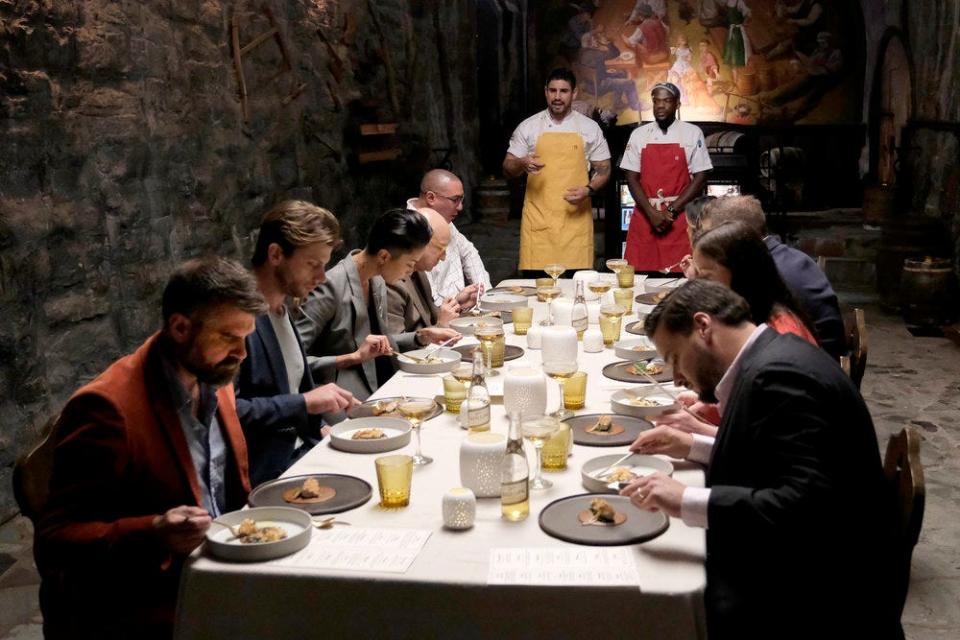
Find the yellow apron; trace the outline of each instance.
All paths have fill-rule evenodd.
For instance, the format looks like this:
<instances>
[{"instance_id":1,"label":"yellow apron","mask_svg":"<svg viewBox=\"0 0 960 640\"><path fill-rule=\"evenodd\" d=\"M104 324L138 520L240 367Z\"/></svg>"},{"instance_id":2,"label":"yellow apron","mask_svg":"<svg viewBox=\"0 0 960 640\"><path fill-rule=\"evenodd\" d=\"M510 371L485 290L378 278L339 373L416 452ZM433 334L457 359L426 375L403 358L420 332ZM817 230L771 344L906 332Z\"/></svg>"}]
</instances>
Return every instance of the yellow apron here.
<instances>
[{"instance_id":1,"label":"yellow apron","mask_svg":"<svg viewBox=\"0 0 960 640\"><path fill-rule=\"evenodd\" d=\"M569 268L594 268L594 237L591 202L588 197L578 205L569 204L563 197L568 188L586 186L589 182L582 135L572 132L548 132L540 135L536 147L536 154L545 166L538 174L528 175L521 227L519 268L526 270L542 269L547 263L558 262Z\"/></svg>"}]
</instances>

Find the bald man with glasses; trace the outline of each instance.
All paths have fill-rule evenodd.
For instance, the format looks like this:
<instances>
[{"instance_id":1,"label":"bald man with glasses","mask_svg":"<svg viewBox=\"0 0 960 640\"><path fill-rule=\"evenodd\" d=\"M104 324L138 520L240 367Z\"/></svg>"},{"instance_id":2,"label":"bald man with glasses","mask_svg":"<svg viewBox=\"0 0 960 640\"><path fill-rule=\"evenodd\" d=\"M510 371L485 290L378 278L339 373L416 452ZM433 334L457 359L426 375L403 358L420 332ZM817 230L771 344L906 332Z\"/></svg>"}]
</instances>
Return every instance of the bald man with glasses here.
<instances>
[{"instance_id":1,"label":"bald man with glasses","mask_svg":"<svg viewBox=\"0 0 960 640\"><path fill-rule=\"evenodd\" d=\"M426 173L421 180L419 197L407 200L407 208L413 210L428 208L438 212L449 224L451 238L446 250L446 257L427 273L430 283L435 304L440 305L452 296L462 306L475 299L481 286L485 289L491 288L490 277L476 248L454 225L453 221L463 208L464 190L462 182L454 173L441 169L435 169Z\"/></svg>"}]
</instances>

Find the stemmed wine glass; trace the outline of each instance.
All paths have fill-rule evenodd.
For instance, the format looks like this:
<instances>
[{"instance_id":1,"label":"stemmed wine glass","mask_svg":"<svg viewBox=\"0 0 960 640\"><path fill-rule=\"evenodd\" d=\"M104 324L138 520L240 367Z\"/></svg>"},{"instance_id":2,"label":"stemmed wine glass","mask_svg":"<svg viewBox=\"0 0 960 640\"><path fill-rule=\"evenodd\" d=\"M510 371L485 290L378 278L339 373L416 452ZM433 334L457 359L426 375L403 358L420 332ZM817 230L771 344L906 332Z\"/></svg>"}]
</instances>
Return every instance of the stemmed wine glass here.
<instances>
[{"instance_id":1,"label":"stemmed wine glass","mask_svg":"<svg viewBox=\"0 0 960 640\"><path fill-rule=\"evenodd\" d=\"M542 449L546 441L550 439L559 429L559 421L555 416L543 415L521 422L521 434L533 443L536 453L536 472L534 478L530 480L530 488L536 490L543 490L553 486L552 482L542 477Z\"/></svg>"},{"instance_id":2,"label":"stemmed wine glass","mask_svg":"<svg viewBox=\"0 0 960 640\"><path fill-rule=\"evenodd\" d=\"M556 412L549 415L559 420L564 420L573 416L573 413L565 408L563 399L564 381L572 376L578 369L578 363L574 360L565 361L561 360L555 361L544 361L543 366L544 372L558 383L560 390L560 405Z\"/></svg>"},{"instance_id":3,"label":"stemmed wine glass","mask_svg":"<svg viewBox=\"0 0 960 640\"><path fill-rule=\"evenodd\" d=\"M553 263L545 265L544 270L554 281L554 287L558 287L557 283L558 279L566 270L566 266L562 264L558 263Z\"/></svg>"},{"instance_id":4,"label":"stemmed wine glass","mask_svg":"<svg viewBox=\"0 0 960 640\"><path fill-rule=\"evenodd\" d=\"M537 290L538 296L542 298L547 304L547 315L548 313L547 325L553 325L552 305L552 301L561 295L561 289L555 285L548 287L539 287Z\"/></svg>"},{"instance_id":5,"label":"stemmed wine glass","mask_svg":"<svg viewBox=\"0 0 960 640\"><path fill-rule=\"evenodd\" d=\"M434 405L433 400L418 398L409 399L405 397L398 404L398 409L411 424L411 426L416 433L417 447L413 460L414 466L422 466L433 462L433 459L422 454L421 447L421 431L422 419L430 412Z\"/></svg>"}]
</instances>

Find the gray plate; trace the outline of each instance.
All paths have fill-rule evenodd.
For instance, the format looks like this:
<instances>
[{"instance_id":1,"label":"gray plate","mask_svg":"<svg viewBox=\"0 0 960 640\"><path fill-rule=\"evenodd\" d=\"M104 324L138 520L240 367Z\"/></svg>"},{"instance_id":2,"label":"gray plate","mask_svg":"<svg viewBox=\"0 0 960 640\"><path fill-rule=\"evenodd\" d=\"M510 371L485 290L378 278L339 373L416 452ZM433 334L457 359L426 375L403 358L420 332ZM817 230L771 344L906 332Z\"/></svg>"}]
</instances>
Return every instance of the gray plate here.
<instances>
[{"instance_id":1,"label":"gray plate","mask_svg":"<svg viewBox=\"0 0 960 640\"><path fill-rule=\"evenodd\" d=\"M645 384L649 384L650 380L646 377L633 372L633 365L640 361L624 361L611 363L605 366L602 371L603 375L616 381ZM656 382L673 382L672 367L666 366L663 372L651 376Z\"/></svg>"},{"instance_id":2,"label":"gray plate","mask_svg":"<svg viewBox=\"0 0 960 640\"><path fill-rule=\"evenodd\" d=\"M206 549L213 555L222 559L245 562L253 562L264 561L289 555L304 548L309 542L313 528L310 515L301 510L284 507L265 507L242 510L224 514L214 520L212 525L206 533ZM237 527L247 517L259 523L270 522L286 530L288 538L273 542L245 544L236 539L227 527Z\"/></svg>"},{"instance_id":3,"label":"gray plate","mask_svg":"<svg viewBox=\"0 0 960 640\"><path fill-rule=\"evenodd\" d=\"M644 320L638 320L626 325L625 330L628 334L629 333L636 335L646 335L644 328Z\"/></svg>"},{"instance_id":4,"label":"gray plate","mask_svg":"<svg viewBox=\"0 0 960 640\"><path fill-rule=\"evenodd\" d=\"M649 422L641 418L610 413L599 414L578 415L564 420L571 428L574 443L587 446L621 446L631 444L642 431L650 429L654 426ZM607 436L597 435L586 432L586 429L595 424L602 415L610 415L614 423L623 427L624 431L619 434Z\"/></svg>"},{"instance_id":5,"label":"gray plate","mask_svg":"<svg viewBox=\"0 0 960 640\"><path fill-rule=\"evenodd\" d=\"M670 292L659 291L636 295L635 302L647 305L657 305L664 298L663 294Z\"/></svg>"},{"instance_id":6,"label":"gray plate","mask_svg":"<svg viewBox=\"0 0 960 640\"><path fill-rule=\"evenodd\" d=\"M669 520L663 512L649 512L638 509L632 505L628 497L602 494L581 494L558 499L546 506L540 513L539 522L541 529L550 536L572 543L595 546L617 546L640 543L656 538L669 528ZM616 526L604 526L582 525L578 518L579 513L588 509L591 501L596 498L603 498L617 511L626 514L627 519L623 524Z\"/></svg>"},{"instance_id":7,"label":"gray plate","mask_svg":"<svg viewBox=\"0 0 960 640\"><path fill-rule=\"evenodd\" d=\"M374 417L373 410L373 406L379 401L386 403L393 401L399 401L403 399L402 397L386 397L365 402L360 405L349 410L346 415L350 418L355 418ZM422 419L425 421L432 419L442 414L444 410L443 407L434 400L434 408ZM390 413L381 413L379 417L392 417L406 419L398 409ZM409 400L431 400L434 398L420 397L408 397Z\"/></svg>"},{"instance_id":8,"label":"gray plate","mask_svg":"<svg viewBox=\"0 0 960 640\"><path fill-rule=\"evenodd\" d=\"M473 355L472 352L479 344L474 344L462 345L451 348L455 351L459 352L462 356L462 362L472 362ZM504 361L506 362L520 358L524 353L523 348L513 345L505 345L504 354Z\"/></svg>"},{"instance_id":9,"label":"gray plate","mask_svg":"<svg viewBox=\"0 0 960 640\"><path fill-rule=\"evenodd\" d=\"M339 474L320 473L276 479L259 485L249 494L248 503L254 507L279 506L302 509L313 515L319 515L343 512L364 505L372 496L372 486L360 478ZM292 504L285 501L282 494L288 489L301 486L307 477L315 477L321 485L331 487L337 491L336 495L328 501L312 504Z\"/></svg>"},{"instance_id":10,"label":"gray plate","mask_svg":"<svg viewBox=\"0 0 960 640\"><path fill-rule=\"evenodd\" d=\"M530 286L518 286L516 287L496 287L489 290L485 293L508 293L516 295L531 296L536 296L537 292L536 287ZM520 289L523 291L517 291L513 289Z\"/></svg>"}]
</instances>

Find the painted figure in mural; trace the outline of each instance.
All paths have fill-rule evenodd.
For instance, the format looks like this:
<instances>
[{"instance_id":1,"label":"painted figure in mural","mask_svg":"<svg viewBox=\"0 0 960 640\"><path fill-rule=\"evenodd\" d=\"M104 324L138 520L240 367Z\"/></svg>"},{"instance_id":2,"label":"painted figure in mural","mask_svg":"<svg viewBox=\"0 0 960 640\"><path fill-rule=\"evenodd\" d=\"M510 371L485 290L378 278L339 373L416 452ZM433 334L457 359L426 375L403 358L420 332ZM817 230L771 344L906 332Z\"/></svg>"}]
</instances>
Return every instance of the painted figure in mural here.
<instances>
[{"instance_id":1,"label":"painted figure in mural","mask_svg":"<svg viewBox=\"0 0 960 640\"><path fill-rule=\"evenodd\" d=\"M800 72L794 79L772 91L757 96L763 105L763 116L770 118L793 121L804 116L815 108L825 94L838 85L843 69L843 58L840 49L834 44L833 37L829 32L820 32L817 37L817 48L808 56L797 51L797 59L792 66Z\"/></svg>"},{"instance_id":2,"label":"painted figure in mural","mask_svg":"<svg viewBox=\"0 0 960 640\"><path fill-rule=\"evenodd\" d=\"M809 55L817 48L817 34L827 29L827 19L822 3L817 0L799 0L791 5L785 0L778 0L775 5L774 12L776 16L787 31L788 35L762 49L758 49L756 53L762 53L767 60L773 60L797 52Z\"/></svg>"},{"instance_id":3,"label":"painted figure in mural","mask_svg":"<svg viewBox=\"0 0 960 640\"><path fill-rule=\"evenodd\" d=\"M639 271L656 271L677 264L691 252L684 209L687 203L701 194L709 171L712 167L702 131L695 125L677 120L677 111L680 105L680 90L672 83L659 83L651 91L655 121L636 128L629 138L620 166L625 170L630 191L637 204L631 217L624 258Z\"/></svg>"},{"instance_id":4,"label":"painted figure in mural","mask_svg":"<svg viewBox=\"0 0 960 640\"><path fill-rule=\"evenodd\" d=\"M668 80L680 86L683 91L682 80L687 73L693 71L693 67L691 63L692 56L692 52L689 47L688 41L685 35L679 34L676 40L676 46L671 47L671 52L674 56L674 63L668 72Z\"/></svg>"},{"instance_id":5,"label":"painted figure in mural","mask_svg":"<svg viewBox=\"0 0 960 640\"><path fill-rule=\"evenodd\" d=\"M662 21L656 17L647 3L640 5L637 19L628 23L637 25L635 31L629 36L624 36L624 40L630 48L635 49L638 64L643 65L659 64L669 60L670 52L667 39L667 31Z\"/></svg>"},{"instance_id":6,"label":"painted figure in mural","mask_svg":"<svg viewBox=\"0 0 960 640\"><path fill-rule=\"evenodd\" d=\"M618 113L627 108L634 109L639 112L642 108L635 83L628 75L626 71L610 69L606 66L606 61L619 58L620 52L605 35L604 28L599 25L583 36L583 44L578 56L578 64L587 73L581 73L581 83L583 91L594 96L598 101L601 96L612 94L612 111Z\"/></svg>"},{"instance_id":7,"label":"painted figure in mural","mask_svg":"<svg viewBox=\"0 0 960 640\"><path fill-rule=\"evenodd\" d=\"M703 75L706 85L708 93L713 94L713 84L719 79L719 64L716 57L710 49L710 42L706 38L699 41L699 67Z\"/></svg>"},{"instance_id":8,"label":"painted figure in mural","mask_svg":"<svg viewBox=\"0 0 960 640\"><path fill-rule=\"evenodd\" d=\"M521 226L519 269L524 270L538 270L552 262L561 262L569 268L592 268L594 260L594 240L591 198L605 186L610 176L611 163L608 145L598 124L572 109L572 104L577 96L577 79L569 69L557 68L548 75L544 90L548 108L524 120L512 134L503 164L504 173L511 178L527 174L527 180Z\"/></svg>"},{"instance_id":9,"label":"painted figure in mural","mask_svg":"<svg viewBox=\"0 0 960 640\"><path fill-rule=\"evenodd\" d=\"M723 56L724 62L731 67L735 84L739 76L739 70L747 65L752 54L751 43L744 26L752 13L743 0L723 0L722 9L725 13L728 26L728 33Z\"/></svg>"}]
</instances>

